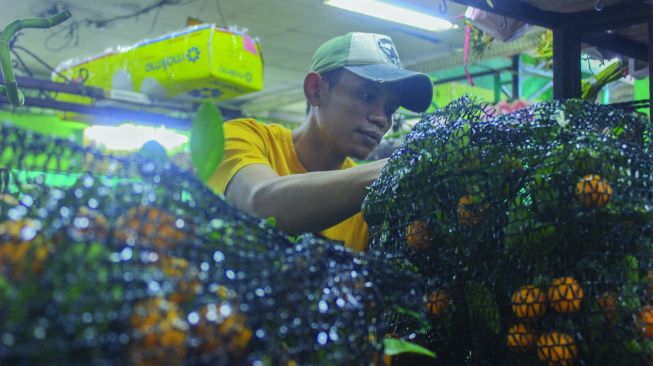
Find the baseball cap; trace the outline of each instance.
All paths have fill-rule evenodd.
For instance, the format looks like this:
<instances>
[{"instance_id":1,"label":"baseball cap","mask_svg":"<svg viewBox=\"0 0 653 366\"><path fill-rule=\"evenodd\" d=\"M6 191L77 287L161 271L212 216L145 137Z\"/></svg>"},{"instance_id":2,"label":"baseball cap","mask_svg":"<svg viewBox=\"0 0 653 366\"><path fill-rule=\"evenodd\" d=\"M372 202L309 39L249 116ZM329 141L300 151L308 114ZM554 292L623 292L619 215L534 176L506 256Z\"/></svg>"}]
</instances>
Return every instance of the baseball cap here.
<instances>
[{"instance_id":1,"label":"baseball cap","mask_svg":"<svg viewBox=\"0 0 653 366\"><path fill-rule=\"evenodd\" d=\"M433 85L429 76L423 73L413 71L402 68L398 53L391 38L385 35L371 33L351 32L344 35L330 39L319 47L313 56L309 71L324 73L339 68L343 68L365 79L376 82L397 84L400 88L400 106L415 112L423 112L431 105L433 90Z\"/></svg>"}]
</instances>

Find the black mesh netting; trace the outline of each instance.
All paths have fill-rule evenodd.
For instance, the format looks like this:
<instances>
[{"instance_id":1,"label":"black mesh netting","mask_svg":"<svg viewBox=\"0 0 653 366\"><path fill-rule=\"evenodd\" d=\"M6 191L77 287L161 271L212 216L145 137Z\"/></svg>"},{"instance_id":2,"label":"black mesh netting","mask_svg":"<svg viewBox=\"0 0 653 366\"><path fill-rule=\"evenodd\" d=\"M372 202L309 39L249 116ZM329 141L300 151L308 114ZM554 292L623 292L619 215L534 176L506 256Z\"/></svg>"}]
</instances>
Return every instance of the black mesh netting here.
<instances>
[{"instance_id":1,"label":"black mesh netting","mask_svg":"<svg viewBox=\"0 0 653 366\"><path fill-rule=\"evenodd\" d=\"M390 258L409 260L406 268L427 277L428 285L425 308L431 313L433 329L418 340L439 353L436 363L482 365L636 365L653 363L653 168L650 147L652 129L646 117L576 100L541 103L508 115L494 116L492 107L465 96L440 111L426 116L413 128L402 147L394 153L364 202L363 212L371 231L371 249L381 250ZM414 331L416 324L398 314L392 321L395 334L404 335Z\"/></svg>"},{"instance_id":2,"label":"black mesh netting","mask_svg":"<svg viewBox=\"0 0 653 366\"><path fill-rule=\"evenodd\" d=\"M366 365L382 363L383 311L389 307L419 310L422 291L411 272L393 270L385 261L370 256L356 255L331 242L315 238L294 239L283 236L264 220L252 218L234 209L187 173L168 163L138 155L128 158L111 157L64 140L48 138L9 126L0 127L0 171L2 194L0 202L0 364L49 365L241 365Z\"/></svg>"}]
</instances>

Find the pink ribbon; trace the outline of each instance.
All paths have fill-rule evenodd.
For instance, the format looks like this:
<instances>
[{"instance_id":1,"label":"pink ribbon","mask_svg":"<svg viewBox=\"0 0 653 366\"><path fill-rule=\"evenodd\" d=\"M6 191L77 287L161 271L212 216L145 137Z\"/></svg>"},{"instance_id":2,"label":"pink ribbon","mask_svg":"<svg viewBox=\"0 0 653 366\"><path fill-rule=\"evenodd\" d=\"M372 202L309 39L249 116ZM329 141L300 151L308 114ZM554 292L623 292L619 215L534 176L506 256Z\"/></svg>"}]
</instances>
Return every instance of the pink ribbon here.
<instances>
[{"instance_id":1,"label":"pink ribbon","mask_svg":"<svg viewBox=\"0 0 653 366\"><path fill-rule=\"evenodd\" d=\"M469 48L471 40L471 30L472 30L470 25L467 25L466 28L465 38L464 45L464 64L463 64L466 76L468 81L472 87L475 87L475 84L470 74L467 66L469 57Z\"/></svg>"}]
</instances>

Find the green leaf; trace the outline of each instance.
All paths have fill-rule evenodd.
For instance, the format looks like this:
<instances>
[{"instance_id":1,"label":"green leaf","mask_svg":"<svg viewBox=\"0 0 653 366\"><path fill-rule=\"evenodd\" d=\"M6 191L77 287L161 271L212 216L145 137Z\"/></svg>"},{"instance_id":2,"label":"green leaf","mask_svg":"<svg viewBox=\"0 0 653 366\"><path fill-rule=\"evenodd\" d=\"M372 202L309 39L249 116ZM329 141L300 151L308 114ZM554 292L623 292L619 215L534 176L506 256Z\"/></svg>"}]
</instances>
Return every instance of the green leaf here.
<instances>
[{"instance_id":1,"label":"green leaf","mask_svg":"<svg viewBox=\"0 0 653 366\"><path fill-rule=\"evenodd\" d=\"M265 219L266 223L270 226L275 227L277 226L277 222L275 217L271 216Z\"/></svg>"},{"instance_id":2,"label":"green leaf","mask_svg":"<svg viewBox=\"0 0 653 366\"><path fill-rule=\"evenodd\" d=\"M624 272L624 279L627 283L632 284L636 284L639 282L638 263L637 258L631 255L626 255L621 261L621 266Z\"/></svg>"},{"instance_id":3,"label":"green leaf","mask_svg":"<svg viewBox=\"0 0 653 366\"><path fill-rule=\"evenodd\" d=\"M206 183L219 165L222 159L224 151L224 141L223 118L220 112L211 102L204 101L198 110L193 121L191 130L190 145L192 162L198 178Z\"/></svg>"},{"instance_id":4,"label":"green leaf","mask_svg":"<svg viewBox=\"0 0 653 366\"><path fill-rule=\"evenodd\" d=\"M416 344L404 340L391 338L385 338L384 340L385 354L388 355L393 356L404 353L408 353L419 354L430 357L435 358L436 354L432 351L426 348Z\"/></svg>"},{"instance_id":5,"label":"green leaf","mask_svg":"<svg viewBox=\"0 0 653 366\"><path fill-rule=\"evenodd\" d=\"M606 67L601 71L595 75L595 81L582 81L582 100L594 101L598 95L599 92L608 84L622 78L627 67L617 60Z\"/></svg>"},{"instance_id":6,"label":"green leaf","mask_svg":"<svg viewBox=\"0 0 653 366\"><path fill-rule=\"evenodd\" d=\"M416 320L421 323L423 327L428 327L429 323L423 314L416 311L397 306L392 307L397 313L409 316L415 320Z\"/></svg>"}]
</instances>

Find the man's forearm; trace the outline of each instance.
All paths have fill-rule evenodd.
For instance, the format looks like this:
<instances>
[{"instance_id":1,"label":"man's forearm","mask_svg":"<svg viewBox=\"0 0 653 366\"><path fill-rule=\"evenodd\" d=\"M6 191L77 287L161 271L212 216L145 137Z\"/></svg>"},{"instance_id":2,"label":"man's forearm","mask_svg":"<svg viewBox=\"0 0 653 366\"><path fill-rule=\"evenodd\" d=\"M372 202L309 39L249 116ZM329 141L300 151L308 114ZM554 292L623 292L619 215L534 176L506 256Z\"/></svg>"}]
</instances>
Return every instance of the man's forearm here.
<instances>
[{"instance_id":1,"label":"man's forearm","mask_svg":"<svg viewBox=\"0 0 653 366\"><path fill-rule=\"evenodd\" d=\"M315 172L279 177L256 187L252 193L249 205L256 215L263 217L275 217L278 227L289 234L295 234L303 232L317 232L330 227L350 217L360 211L361 204L366 194L368 186L377 178L385 160L355 167L345 170L321 172Z\"/></svg>"}]
</instances>

